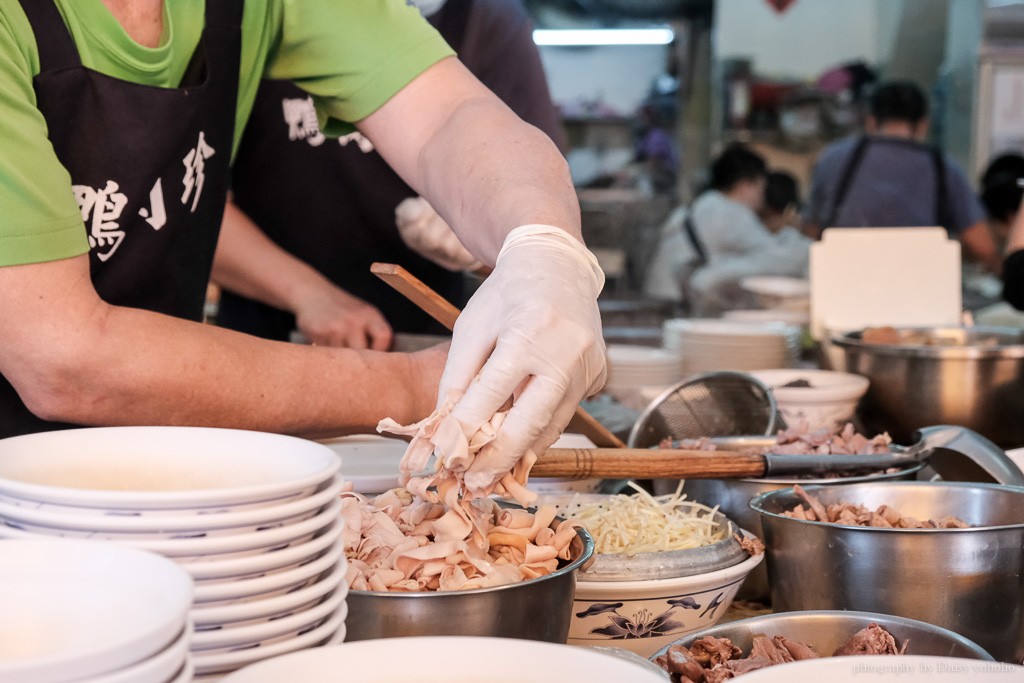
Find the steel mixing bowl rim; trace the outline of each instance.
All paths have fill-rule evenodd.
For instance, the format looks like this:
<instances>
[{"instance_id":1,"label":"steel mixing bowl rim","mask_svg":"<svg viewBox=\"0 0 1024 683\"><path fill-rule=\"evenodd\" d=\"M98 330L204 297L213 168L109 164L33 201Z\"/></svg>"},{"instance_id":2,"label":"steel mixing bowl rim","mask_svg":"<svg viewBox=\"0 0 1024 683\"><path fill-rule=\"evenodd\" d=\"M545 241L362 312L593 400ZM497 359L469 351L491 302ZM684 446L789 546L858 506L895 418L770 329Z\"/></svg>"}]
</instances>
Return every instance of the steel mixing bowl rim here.
<instances>
[{"instance_id":1,"label":"steel mixing bowl rim","mask_svg":"<svg viewBox=\"0 0 1024 683\"><path fill-rule=\"evenodd\" d=\"M1008 344L1001 344L995 347L966 345L950 346L918 344L866 342L857 335L862 334L863 330L830 334L830 341L847 352L858 352L878 356L923 358L932 359L956 359L969 360L994 358L1007 359L1017 359L1024 358L1024 341ZM1021 331L1014 328L991 326L978 326L970 328L944 327L902 327L897 330L919 331L952 330L962 329L974 332L1012 335L1020 338Z\"/></svg>"},{"instance_id":2,"label":"steel mixing bowl rim","mask_svg":"<svg viewBox=\"0 0 1024 683\"><path fill-rule=\"evenodd\" d=\"M810 524L825 527L860 531L870 533L902 533L921 534L952 533L961 534L1024 529L1024 521L1018 523L983 526L971 526L966 528L922 529L911 529L861 526L795 518L764 509L763 502L771 497L782 498L795 495L793 486L788 488L765 492L752 497L748 504L750 508L764 517L769 517L779 520ZM947 488L1007 490L1024 495L1024 487L1000 484L979 482L915 481L895 481L893 482L878 482L873 485L882 487ZM845 484L813 484L804 489L809 493L824 489L839 487L848 488Z\"/></svg>"},{"instance_id":3,"label":"steel mixing bowl rim","mask_svg":"<svg viewBox=\"0 0 1024 683\"><path fill-rule=\"evenodd\" d=\"M947 628L912 618L875 612L855 610L801 610L792 612L780 612L753 616L731 622L720 623L686 634L661 648L649 658L651 662L667 652L669 648L684 641L693 641L706 635L714 635L710 632L723 632L738 627L748 627L752 635L756 633L755 629L767 623L776 621L793 622L821 617L850 617L878 623L884 627L886 623L913 628L923 628L954 641L979 655L979 661L996 661L989 652L973 641L958 633Z\"/></svg>"},{"instance_id":4,"label":"steel mixing bowl rim","mask_svg":"<svg viewBox=\"0 0 1024 683\"><path fill-rule=\"evenodd\" d=\"M576 559L548 574L530 579L516 582L478 588L454 591L376 591L351 589L348 596L350 600L353 595L360 596L370 596L388 599L428 599L440 596L451 596L476 595L507 590L563 576L580 568L593 557L595 545L593 538L587 530L581 527L576 527L577 537L582 541L583 547L582 551Z\"/></svg>"}]
</instances>

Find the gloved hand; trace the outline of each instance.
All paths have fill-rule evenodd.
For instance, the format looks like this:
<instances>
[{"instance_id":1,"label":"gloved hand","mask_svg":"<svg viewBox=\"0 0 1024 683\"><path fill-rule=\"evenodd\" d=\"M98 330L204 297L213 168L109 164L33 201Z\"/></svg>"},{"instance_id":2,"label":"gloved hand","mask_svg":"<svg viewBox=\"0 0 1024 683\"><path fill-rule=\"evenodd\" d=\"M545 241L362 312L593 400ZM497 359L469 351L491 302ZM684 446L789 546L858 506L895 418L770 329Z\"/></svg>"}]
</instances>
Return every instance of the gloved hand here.
<instances>
[{"instance_id":1,"label":"gloved hand","mask_svg":"<svg viewBox=\"0 0 1024 683\"><path fill-rule=\"evenodd\" d=\"M606 378L605 352L597 299L605 280L594 256L576 239L560 229L543 225L528 225L514 229L505 240L492 274L482 283L456 322L448 360L439 387L438 406L450 395L461 395L451 414L461 422L467 433L476 433L513 395L515 399L495 438L480 451L465 475L467 489L485 489L508 472L530 448L537 454L553 444L569 421L580 400L600 390Z\"/></svg>"},{"instance_id":2,"label":"gloved hand","mask_svg":"<svg viewBox=\"0 0 1024 683\"><path fill-rule=\"evenodd\" d=\"M437 214L429 203L421 197L412 197L402 201L395 209L396 223L400 236L408 247L422 256L451 271L472 270L482 265L471 253L466 250L448 224Z\"/></svg>"}]
</instances>

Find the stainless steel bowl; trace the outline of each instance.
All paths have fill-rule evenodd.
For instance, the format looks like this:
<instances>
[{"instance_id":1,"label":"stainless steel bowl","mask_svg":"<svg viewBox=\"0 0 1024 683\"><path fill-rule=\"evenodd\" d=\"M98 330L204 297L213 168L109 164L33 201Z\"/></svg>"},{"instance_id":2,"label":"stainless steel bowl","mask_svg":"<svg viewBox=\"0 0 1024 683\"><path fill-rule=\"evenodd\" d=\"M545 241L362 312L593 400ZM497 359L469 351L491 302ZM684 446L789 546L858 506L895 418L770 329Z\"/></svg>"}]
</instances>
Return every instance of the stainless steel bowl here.
<instances>
[{"instance_id":1,"label":"stainless steel bowl","mask_svg":"<svg viewBox=\"0 0 1024 683\"><path fill-rule=\"evenodd\" d=\"M1019 662L1024 658L1024 488L988 484L941 482L891 482L867 484L806 486L806 490L827 505L842 502L861 504L873 509L886 503L906 515L924 519L955 515L973 526L966 529L891 529L850 526L798 520L780 514L801 502L792 488L769 492L754 498L749 505L761 515L766 544L773 608L778 612L823 609L868 611L902 616L945 627L976 642L999 660Z\"/></svg>"},{"instance_id":2,"label":"stainless steel bowl","mask_svg":"<svg viewBox=\"0 0 1024 683\"><path fill-rule=\"evenodd\" d=\"M505 637L561 643L567 641L578 570L593 556L594 544L592 537L580 528L571 544L571 559L566 565L549 575L513 584L473 590L411 593L350 590L347 597L346 641L413 636L462 635Z\"/></svg>"},{"instance_id":3,"label":"stainless steel bowl","mask_svg":"<svg viewBox=\"0 0 1024 683\"><path fill-rule=\"evenodd\" d=\"M915 655L942 656L991 661L993 657L980 646L964 637L947 629L913 619L869 612L824 610L768 614L722 624L690 634L674 643L688 647L697 640L706 636L728 638L745 653L749 653L754 635L761 634L771 637L779 635L807 644L821 656L829 656L855 633L874 622L891 633L900 647L906 642L906 654ZM652 656L652 661L668 650L669 645Z\"/></svg>"},{"instance_id":4,"label":"stainless steel bowl","mask_svg":"<svg viewBox=\"0 0 1024 683\"><path fill-rule=\"evenodd\" d=\"M915 430L930 425L948 424L969 427L1005 448L1024 445L1024 363L1024 332L1018 329L980 326L971 328L897 328L895 343L874 343L863 341L862 331L833 336L831 342L842 350L846 370L869 378L870 386L860 405L860 416L868 431L888 431L897 443L913 443Z\"/></svg>"},{"instance_id":5,"label":"stainless steel bowl","mask_svg":"<svg viewBox=\"0 0 1024 683\"><path fill-rule=\"evenodd\" d=\"M914 479L924 465L919 465L894 473L882 473L838 479L686 479L683 490L689 499L709 505L717 505L722 513L742 528L764 540L764 535L759 514L750 508L750 500L763 493L790 487L796 484L804 485L821 484L854 484L872 482ZM770 599L769 581L766 564L762 563L752 571L737 594L737 599L768 603ZM656 484L656 491L660 490L661 484ZM676 482L670 482L673 490Z\"/></svg>"}]
</instances>

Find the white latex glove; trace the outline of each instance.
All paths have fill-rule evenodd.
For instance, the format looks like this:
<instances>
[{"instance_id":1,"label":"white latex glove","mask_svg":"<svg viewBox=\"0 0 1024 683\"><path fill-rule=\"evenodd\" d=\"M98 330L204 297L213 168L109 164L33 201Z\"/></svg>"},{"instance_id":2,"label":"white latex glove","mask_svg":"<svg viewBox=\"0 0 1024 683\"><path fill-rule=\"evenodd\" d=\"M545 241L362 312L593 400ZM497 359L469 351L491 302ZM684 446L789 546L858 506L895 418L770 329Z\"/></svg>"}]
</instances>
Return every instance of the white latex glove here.
<instances>
[{"instance_id":1,"label":"white latex glove","mask_svg":"<svg viewBox=\"0 0 1024 683\"><path fill-rule=\"evenodd\" d=\"M395 209L396 223L400 236L408 247L422 256L451 271L471 270L480 267L481 263L464 247L447 223L437 214L429 203L421 197L413 197L402 201Z\"/></svg>"},{"instance_id":2,"label":"white latex glove","mask_svg":"<svg viewBox=\"0 0 1024 683\"><path fill-rule=\"evenodd\" d=\"M465 474L468 489L485 489L510 471L528 450L540 453L552 444L568 423L580 401L600 390L606 378L605 351L597 300L605 280L594 256L576 239L560 229L543 225L528 225L514 229L505 240L493 272L481 285L456 322L450 353L439 385L439 407L448 395L461 395L451 414L472 434L490 420L511 395L516 397L494 440L482 449Z\"/></svg>"}]
</instances>

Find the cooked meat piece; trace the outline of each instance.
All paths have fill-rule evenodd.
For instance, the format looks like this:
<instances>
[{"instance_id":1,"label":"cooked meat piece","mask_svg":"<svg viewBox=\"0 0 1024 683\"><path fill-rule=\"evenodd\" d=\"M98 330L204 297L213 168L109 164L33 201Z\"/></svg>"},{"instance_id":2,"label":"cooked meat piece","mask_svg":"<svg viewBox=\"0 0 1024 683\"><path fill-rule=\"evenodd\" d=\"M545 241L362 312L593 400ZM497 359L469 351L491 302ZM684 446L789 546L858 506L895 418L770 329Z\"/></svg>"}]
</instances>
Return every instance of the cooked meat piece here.
<instances>
[{"instance_id":1,"label":"cooked meat piece","mask_svg":"<svg viewBox=\"0 0 1024 683\"><path fill-rule=\"evenodd\" d=\"M736 674L725 666L720 664L706 671L704 677L704 683L720 683L723 681L733 678Z\"/></svg>"},{"instance_id":2,"label":"cooked meat piece","mask_svg":"<svg viewBox=\"0 0 1024 683\"><path fill-rule=\"evenodd\" d=\"M778 646L785 648L794 661L818 658L819 656L815 651L808 646L800 642L792 640L780 635L774 637L773 640Z\"/></svg>"},{"instance_id":3,"label":"cooked meat piece","mask_svg":"<svg viewBox=\"0 0 1024 683\"><path fill-rule=\"evenodd\" d=\"M906 644L903 649L897 647L894 637L888 631L872 622L869 626L855 634L834 652L832 656L861 655L871 655L902 654Z\"/></svg>"},{"instance_id":4,"label":"cooked meat piece","mask_svg":"<svg viewBox=\"0 0 1024 683\"><path fill-rule=\"evenodd\" d=\"M883 516L876 512L870 514L871 515L867 525L873 527L888 528L892 528L892 524Z\"/></svg>"},{"instance_id":5,"label":"cooked meat piece","mask_svg":"<svg viewBox=\"0 0 1024 683\"><path fill-rule=\"evenodd\" d=\"M877 509L878 514L884 518L889 524L891 526L895 524L899 520L900 516L899 512L887 505L882 505Z\"/></svg>"},{"instance_id":6,"label":"cooked meat piece","mask_svg":"<svg viewBox=\"0 0 1024 683\"><path fill-rule=\"evenodd\" d=\"M680 644L670 646L666 653L657 659L656 663L671 674L677 674L695 683L702 683L704 676L704 668L701 663L695 660L690 650Z\"/></svg>"},{"instance_id":7,"label":"cooked meat piece","mask_svg":"<svg viewBox=\"0 0 1024 683\"><path fill-rule=\"evenodd\" d=\"M737 533L734 537L740 545L741 549L743 550L752 557L756 555L763 554L765 551L765 545L761 540L754 536L747 537Z\"/></svg>"},{"instance_id":8,"label":"cooked meat piece","mask_svg":"<svg viewBox=\"0 0 1024 683\"><path fill-rule=\"evenodd\" d=\"M749 657L742 659L728 661L722 666L737 675L746 673L756 670L765 668L774 664L783 663L774 661L762 655L756 655L752 653Z\"/></svg>"},{"instance_id":9,"label":"cooked meat piece","mask_svg":"<svg viewBox=\"0 0 1024 683\"><path fill-rule=\"evenodd\" d=\"M807 494L805 490L798 485L794 485L794 492L804 503L808 505L813 512L817 521L829 522L829 516L823 504L816 498Z\"/></svg>"},{"instance_id":10,"label":"cooked meat piece","mask_svg":"<svg viewBox=\"0 0 1024 683\"><path fill-rule=\"evenodd\" d=\"M956 517L948 516L940 519L937 523L938 528L948 529L949 528L969 528L970 525Z\"/></svg>"},{"instance_id":11,"label":"cooked meat piece","mask_svg":"<svg viewBox=\"0 0 1024 683\"><path fill-rule=\"evenodd\" d=\"M742 652L738 647L734 646L731 640L727 638L717 638L710 636L704 636L691 644L690 651L694 659L707 667L711 667L733 658L738 658L742 656Z\"/></svg>"},{"instance_id":12,"label":"cooked meat piece","mask_svg":"<svg viewBox=\"0 0 1024 683\"><path fill-rule=\"evenodd\" d=\"M760 658L765 660L772 664L778 664L793 660L787 650L776 643L765 635L761 634L757 634L753 636L750 658Z\"/></svg>"},{"instance_id":13,"label":"cooked meat piece","mask_svg":"<svg viewBox=\"0 0 1024 683\"><path fill-rule=\"evenodd\" d=\"M809 380L802 378L798 378L784 384L780 385L780 388L811 388L813 386Z\"/></svg>"}]
</instances>

